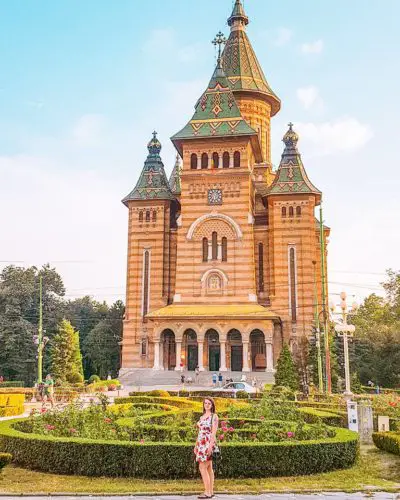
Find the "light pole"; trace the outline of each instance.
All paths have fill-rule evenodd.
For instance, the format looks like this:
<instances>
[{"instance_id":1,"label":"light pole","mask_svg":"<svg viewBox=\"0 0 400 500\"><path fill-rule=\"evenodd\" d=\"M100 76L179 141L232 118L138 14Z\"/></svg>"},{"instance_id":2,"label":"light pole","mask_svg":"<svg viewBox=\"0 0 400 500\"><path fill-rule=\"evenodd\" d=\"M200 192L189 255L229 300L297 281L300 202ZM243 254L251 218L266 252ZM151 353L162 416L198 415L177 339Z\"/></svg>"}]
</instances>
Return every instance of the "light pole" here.
<instances>
[{"instance_id":1,"label":"light pole","mask_svg":"<svg viewBox=\"0 0 400 500\"><path fill-rule=\"evenodd\" d=\"M315 302L314 307L314 315L316 338L317 360L318 376L318 380L319 392L322 393L324 392L323 380L322 365L321 347L320 334L320 324L319 317L320 313L318 311L318 294L316 280L316 262L317 261L313 260L314 274L314 298Z\"/></svg>"},{"instance_id":2,"label":"light pole","mask_svg":"<svg viewBox=\"0 0 400 500\"><path fill-rule=\"evenodd\" d=\"M350 376L349 356L348 345L348 336L353 337L355 330L355 326L347 324L347 316L348 312L346 300L347 297L345 292L340 293L341 302L340 306L342 310L342 322L335 325L335 330L341 338L343 336L344 357L345 369L345 395L352 395L351 389ZM358 305L354 302L352 306L352 311L356 312Z\"/></svg>"},{"instance_id":3,"label":"light pole","mask_svg":"<svg viewBox=\"0 0 400 500\"><path fill-rule=\"evenodd\" d=\"M42 275L39 278L39 316L38 335L33 336L34 343L38 346L37 351L38 349L38 357L37 355L38 365L37 367L38 371L37 382L39 384L43 382L43 370L42 366L43 362L43 350L49 339L47 336L43 337L43 314L42 291Z\"/></svg>"}]
</instances>

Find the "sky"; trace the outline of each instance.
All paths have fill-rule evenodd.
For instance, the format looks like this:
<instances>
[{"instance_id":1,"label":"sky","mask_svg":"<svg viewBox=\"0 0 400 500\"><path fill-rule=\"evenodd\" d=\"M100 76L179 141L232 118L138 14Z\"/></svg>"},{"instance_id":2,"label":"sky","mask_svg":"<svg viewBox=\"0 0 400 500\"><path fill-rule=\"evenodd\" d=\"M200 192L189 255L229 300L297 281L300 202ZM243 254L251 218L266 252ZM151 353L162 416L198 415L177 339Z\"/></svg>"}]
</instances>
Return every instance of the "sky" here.
<instances>
[{"instance_id":1,"label":"sky","mask_svg":"<svg viewBox=\"0 0 400 500\"><path fill-rule=\"evenodd\" d=\"M135 186L147 154L146 146L154 129L158 130L167 175L172 169L176 153L169 139L192 117L194 105L208 84L215 64L215 50L210 42L219 30L230 33L226 21L232 9L232 0L117 0L0 0L0 245L0 268L10 264L22 266L52 264L62 274L69 298L87 295L109 302L125 298L125 288L128 211L120 201ZM289 0L282 2L267 0L245 0L245 9L251 21L247 32L270 85L282 101L282 111L272 119L272 153L274 166L278 166L283 147L281 140L291 120L300 136L299 147L309 178L324 194L324 221L331 229L328 253L330 295L335 302L342 289L359 301L370 293L383 293L380 285L388 268L399 269L399 162L396 155L399 116L400 38L397 22L400 17L399 0Z\"/></svg>"}]
</instances>

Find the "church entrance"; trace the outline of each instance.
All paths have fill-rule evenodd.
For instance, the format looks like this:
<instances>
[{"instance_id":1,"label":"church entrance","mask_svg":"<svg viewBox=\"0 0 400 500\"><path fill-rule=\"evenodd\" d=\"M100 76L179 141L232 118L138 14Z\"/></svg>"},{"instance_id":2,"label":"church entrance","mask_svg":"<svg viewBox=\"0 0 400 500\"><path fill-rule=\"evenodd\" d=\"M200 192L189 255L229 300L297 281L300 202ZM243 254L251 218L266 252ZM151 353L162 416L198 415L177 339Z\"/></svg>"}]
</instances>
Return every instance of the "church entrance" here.
<instances>
[{"instance_id":1,"label":"church entrance","mask_svg":"<svg viewBox=\"0 0 400 500\"><path fill-rule=\"evenodd\" d=\"M184 332L183 338L183 352L186 358L184 363L188 371L194 371L198 363L198 352L197 337L196 333L193 329L189 329Z\"/></svg>"},{"instance_id":2,"label":"church entrance","mask_svg":"<svg viewBox=\"0 0 400 500\"><path fill-rule=\"evenodd\" d=\"M260 330L256 329L251 332L250 337L251 358L252 362L252 371L265 371L266 367L266 350L264 333Z\"/></svg>"},{"instance_id":3,"label":"church entrance","mask_svg":"<svg viewBox=\"0 0 400 500\"><path fill-rule=\"evenodd\" d=\"M231 371L242 371L243 365L243 350L241 333L238 330L234 329L229 331L227 339L228 339L228 345L230 348L230 367Z\"/></svg>"},{"instance_id":4,"label":"church entrance","mask_svg":"<svg viewBox=\"0 0 400 500\"><path fill-rule=\"evenodd\" d=\"M176 363L176 349L175 336L173 330L164 330L162 334L162 365L165 370L169 370L171 371L175 369Z\"/></svg>"},{"instance_id":5,"label":"church entrance","mask_svg":"<svg viewBox=\"0 0 400 500\"><path fill-rule=\"evenodd\" d=\"M208 367L209 371L213 371L214 372L219 371L220 367L220 349L219 336L216 330L211 329L206 332L205 338L208 348Z\"/></svg>"}]
</instances>

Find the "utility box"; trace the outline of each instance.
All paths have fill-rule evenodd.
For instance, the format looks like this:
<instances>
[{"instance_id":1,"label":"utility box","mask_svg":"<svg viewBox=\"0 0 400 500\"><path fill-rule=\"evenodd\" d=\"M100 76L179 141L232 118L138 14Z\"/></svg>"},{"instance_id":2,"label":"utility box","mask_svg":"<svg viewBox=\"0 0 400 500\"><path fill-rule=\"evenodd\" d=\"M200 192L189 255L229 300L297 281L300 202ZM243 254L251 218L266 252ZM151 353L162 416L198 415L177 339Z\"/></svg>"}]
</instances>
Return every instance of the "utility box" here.
<instances>
[{"instance_id":1,"label":"utility box","mask_svg":"<svg viewBox=\"0 0 400 500\"><path fill-rule=\"evenodd\" d=\"M357 403L353 401L347 401L348 424L348 429L356 432L359 432L358 417L358 412Z\"/></svg>"},{"instance_id":2,"label":"utility box","mask_svg":"<svg viewBox=\"0 0 400 500\"><path fill-rule=\"evenodd\" d=\"M389 432L390 430L390 424L389 417L387 416L378 416L378 432Z\"/></svg>"},{"instance_id":3,"label":"utility box","mask_svg":"<svg viewBox=\"0 0 400 500\"><path fill-rule=\"evenodd\" d=\"M360 442L363 444L372 444L373 442L372 438L373 430L373 413L372 406L370 401L361 401L358 405L358 418L359 426Z\"/></svg>"}]
</instances>

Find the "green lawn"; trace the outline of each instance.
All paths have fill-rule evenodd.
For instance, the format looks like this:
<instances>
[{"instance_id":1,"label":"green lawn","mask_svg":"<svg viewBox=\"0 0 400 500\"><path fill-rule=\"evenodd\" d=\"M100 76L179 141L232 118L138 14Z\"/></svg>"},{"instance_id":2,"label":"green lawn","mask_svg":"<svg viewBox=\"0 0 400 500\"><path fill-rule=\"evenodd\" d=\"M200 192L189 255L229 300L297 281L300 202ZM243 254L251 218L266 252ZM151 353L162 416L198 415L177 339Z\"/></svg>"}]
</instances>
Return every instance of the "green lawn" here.
<instances>
[{"instance_id":1,"label":"green lawn","mask_svg":"<svg viewBox=\"0 0 400 500\"><path fill-rule=\"evenodd\" d=\"M216 479L216 491L223 493L251 493L293 491L368 491L373 490L400 491L400 458L372 447L362 448L361 459L357 465L351 469L301 477L290 477L259 479L242 479L230 480ZM77 476L65 476L36 472L12 466L4 468L0 481L0 494L41 493L45 494L54 493L84 493L93 494L106 493L110 494L145 493L196 493L202 490L200 481L182 480L163 481L116 478L92 478Z\"/></svg>"}]
</instances>

